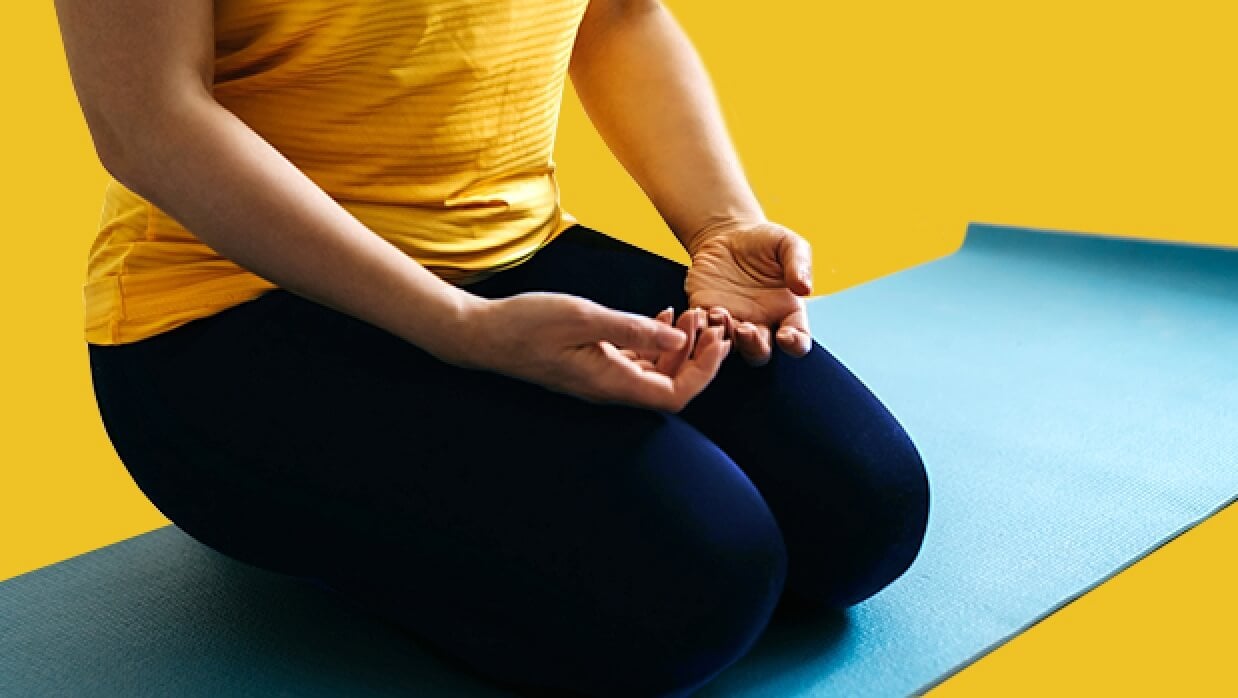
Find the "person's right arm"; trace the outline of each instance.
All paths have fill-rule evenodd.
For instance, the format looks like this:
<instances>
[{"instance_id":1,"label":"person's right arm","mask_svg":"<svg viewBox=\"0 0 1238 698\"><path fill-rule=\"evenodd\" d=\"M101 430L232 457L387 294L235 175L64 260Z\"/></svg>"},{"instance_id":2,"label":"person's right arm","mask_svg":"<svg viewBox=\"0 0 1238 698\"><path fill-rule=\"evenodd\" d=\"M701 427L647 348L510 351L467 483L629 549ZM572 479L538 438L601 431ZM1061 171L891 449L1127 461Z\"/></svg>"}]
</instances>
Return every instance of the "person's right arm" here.
<instances>
[{"instance_id":1,"label":"person's right arm","mask_svg":"<svg viewBox=\"0 0 1238 698\"><path fill-rule=\"evenodd\" d=\"M455 365L496 371L595 401L624 403L677 411L710 381L730 346L718 327L703 330L699 342L654 319L610 309L587 300L563 294L533 293L493 300L481 298L441 279L359 222L262 137L213 98L214 45L212 0L55 0L73 83L101 163L118 181L178 221L218 253L283 288L384 329ZM632 356L655 354L660 347L693 354L673 373L665 373ZM677 325L692 335L703 325L681 320Z\"/></svg>"}]
</instances>

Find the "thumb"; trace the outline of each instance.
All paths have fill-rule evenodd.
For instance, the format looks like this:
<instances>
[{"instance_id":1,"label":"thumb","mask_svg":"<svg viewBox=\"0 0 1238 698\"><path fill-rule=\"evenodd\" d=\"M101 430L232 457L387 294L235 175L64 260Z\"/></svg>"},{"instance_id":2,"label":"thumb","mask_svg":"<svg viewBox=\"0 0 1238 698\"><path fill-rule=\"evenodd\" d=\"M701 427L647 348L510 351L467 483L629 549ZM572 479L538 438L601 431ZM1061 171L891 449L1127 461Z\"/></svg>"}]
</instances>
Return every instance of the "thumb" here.
<instances>
[{"instance_id":1,"label":"thumb","mask_svg":"<svg viewBox=\"0 0 1238 698\"><path fill-rule=\"evenodd\" d=\"M667 351L678 349L686 343L688 335L679 329L653 318L605 307L596 303L594 308L586 314L585 326L592 341L601 340L608 341L621 348Z\"/></svg>"},{"instance_id":2,"label":"thumb","mask_svg":"<svg viewBox=\"0 0 1238 698\"><path fill-rule=\"evenodd\" d=\"M778 248L778 256L783 271L785 285L797 295L804 296L812 293L812 252L809 243L801 236L786 228Z\"/></svg>"}]
</instances>

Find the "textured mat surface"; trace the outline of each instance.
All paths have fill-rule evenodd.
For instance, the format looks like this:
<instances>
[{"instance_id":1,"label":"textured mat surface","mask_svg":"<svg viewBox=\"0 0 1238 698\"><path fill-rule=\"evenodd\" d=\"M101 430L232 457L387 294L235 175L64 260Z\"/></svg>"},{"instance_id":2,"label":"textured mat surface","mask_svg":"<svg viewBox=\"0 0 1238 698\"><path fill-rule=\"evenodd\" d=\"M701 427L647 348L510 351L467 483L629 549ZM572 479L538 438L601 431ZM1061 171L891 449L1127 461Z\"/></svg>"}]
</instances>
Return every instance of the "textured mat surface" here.
<instances>
[{"instance_id":1,"label":"textured mat surface","mask_svg":"<svg viewBox=\"0 0 1238 698\"><path fill-rule=\"evenodd\" d=\"M933 484L929 530L921 556L906 575L823 632L810 626L781 634L773 627L757 650L717 679L704 696L899 696L926 689L1213 513L1238 496L1238 492L1238 251L973 225L960 252L810 303L813 334L882 397L919 445Z\"/></svg>"},{"instance_id":2,"label":"textured mat surface","mask_svg":"<svg viewBox=\"0 0 1238 698\"><path fill-rule=\"evenodd\" d=\"M1218 510L1238 494L1238 299L1238 251L972 225L963 248L950 256L811 302L813 332L891 407L919 445L933 480L933 505L924 551L910 571L883 592L848 612L801 619L776 618L753 652L700 692L700 696L886 696L922 691ZM0 584L0 695L130 695L239 696L398 695L497 696L509 694L472 678L386 625L375 623L313 590L228 561L169 527Z\"/></svg>"}]
</instances>

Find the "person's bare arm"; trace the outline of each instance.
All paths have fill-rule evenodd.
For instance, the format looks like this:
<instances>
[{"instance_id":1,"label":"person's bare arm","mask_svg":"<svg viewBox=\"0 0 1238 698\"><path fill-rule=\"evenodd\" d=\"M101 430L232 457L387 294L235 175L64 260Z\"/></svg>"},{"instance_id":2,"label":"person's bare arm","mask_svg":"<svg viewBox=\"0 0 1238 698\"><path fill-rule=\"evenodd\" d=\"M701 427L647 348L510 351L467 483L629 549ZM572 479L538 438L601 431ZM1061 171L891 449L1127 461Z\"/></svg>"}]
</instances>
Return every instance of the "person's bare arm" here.
<instances>
[{"instance_id":1,"label":"person's bare arm","mask_svg":"<svg viewBox=\"0 0 1238 698\"><path fill-rule=\"evenodd\" d=\"M214 34L213 0L54 0L72 79L100 160L117 180L174 218L214 250L282 288L378 326L453 364L502 373L586 399L678 411L710 382L730 346L719 331L705 330L699 317L672 323L612 309L574 295L534 292L491 301L446 282L363 225L256 132L213 98ZM662 351L685 355L682 361L638 357L660 357Z\"/></svg>"},{"instance_id":2,"label":"person's bare arm","mask_svg":"<svg viewBox=\"0 0 1238 698\"><path fill-rule=\"evenodd\" d=\"M56 0L56 5L75 88L102 164L120 182L176 219L216 251L281 287L375 324L444 358L455 358L455 337L480 299L439 278L363 225L245 123L214 100L211 90L214 66L213 7L211 0Z\"/></svg>"},{"instance_id":3,"label":"person's bare arm","mask_svg":"<svg viewBox=\"0 0 1238 698\"><path fill-rule=\"evenodd\" d=\"M770 359L774 327L778 344L791 356L805 356L812 346L803 297L811 293L812 248L802 235L767 218L746 178L725 125L718 100L700 56L676 20L659 0L591 0L578 33L569 70L576 91L593 125L622 166L640 186L692 259L684 284L691 304L710 307L710 321L725 325L738 350L750 364L761 365Z\"/></svg>"},{"instance_id":4,"label":"person's bare arm","mask_svg":"<svg viewBox=\"0 0 1238 698\"><path fill-rule=\"evenodd\" d=\"M712 85L701 59L675 19L659 0L591 0L578 33L569 69L573 86L593 125L617 159L641 187L670 228L690 253L712 226L740 221L762 221L765 215L747 181L724 124Z\"/></svg>"}]
</instances>

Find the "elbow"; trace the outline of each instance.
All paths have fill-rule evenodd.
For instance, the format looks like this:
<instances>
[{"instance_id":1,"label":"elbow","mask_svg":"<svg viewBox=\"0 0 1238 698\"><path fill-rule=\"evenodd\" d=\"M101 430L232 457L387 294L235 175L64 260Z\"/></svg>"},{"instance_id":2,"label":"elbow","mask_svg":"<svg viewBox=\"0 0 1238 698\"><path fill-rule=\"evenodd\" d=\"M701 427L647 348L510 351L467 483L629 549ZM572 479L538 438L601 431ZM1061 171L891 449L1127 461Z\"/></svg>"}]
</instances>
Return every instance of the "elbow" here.
<instances>
[{"instance_id":1,"label":"elbow","mask_svg":"<svg viewBox=\"0 0 1238 698\"><path fill-rule=\"evenodd\" d=\"M109 145L105 147L96 139L95 149L100 163L106 172L114 179L132 191L136 189L132 176L132 168L126 164L123 155L123 150L118 146Z\"/></svg>"},{"instance_id":2,"label":"elbow","mask_svg":"<svg viewBox=\"0 0 1238 698\"><path fill-rule=\"evenodd\" d=\"M159 158L166 157L169 150L179 147L176 141L184 136L204 105L200 100L165 100L157 103L152 100L145 102L157 106L138 109L122 107L85 109L89 129L98 159L103 167L113 178L132 191L141 194L147 186L158 183L148 181L156 169L150 165Z\"/></svg>"},{"instance_id":3,"label":"elbow","mask_svg":"<svg viewBox=\"0 0 1238 698\"><path fill-rule=\"evenodd\" d=\"M129 123L122 127L113 126L114 122L100 117L88 119L89 129L96 154L101 165L110 176L131 191L138 192L144 191L143 172L149 168L143 166L143 160L150 157L150 145L158 136L157 132L139 123Z\"/></svg>"},{"instance_id":4,"label":"elbow","mask_svg":"<svg viewBox=\"0 0 1238 698\"><path fill-rule=\"evenodd\" d=\"M133 163L138 159L135 155L137 141L142 137L140 133L141 129L131 124L122 126L123 120L107 109L83 105L83 112L96 154L100 163L108 174L125 186L132 188L134 173Z\"/></svg>"}]
</instances>

